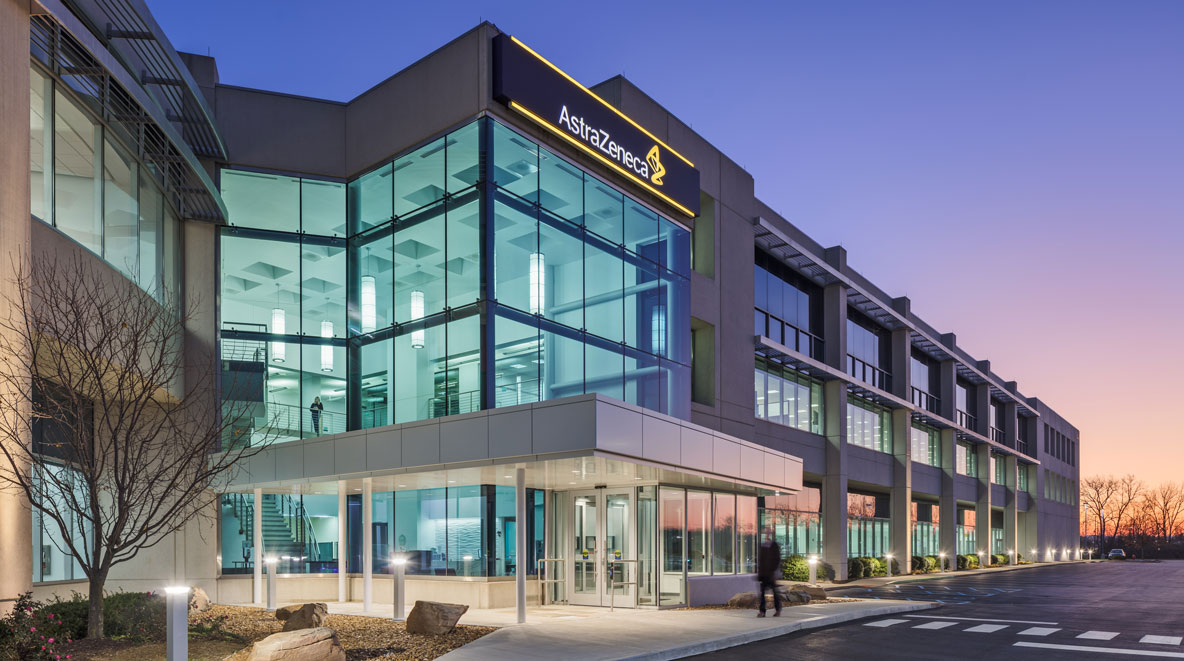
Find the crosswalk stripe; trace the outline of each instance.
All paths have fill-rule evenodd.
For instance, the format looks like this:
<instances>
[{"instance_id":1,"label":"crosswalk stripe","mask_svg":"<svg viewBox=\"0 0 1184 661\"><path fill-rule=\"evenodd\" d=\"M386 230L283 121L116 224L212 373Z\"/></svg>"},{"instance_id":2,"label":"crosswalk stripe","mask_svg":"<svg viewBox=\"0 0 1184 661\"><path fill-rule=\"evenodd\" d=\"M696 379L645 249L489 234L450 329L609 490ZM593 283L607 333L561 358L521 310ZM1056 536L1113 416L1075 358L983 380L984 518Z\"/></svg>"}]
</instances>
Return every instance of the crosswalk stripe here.
<instances>
[{"instance_id":1,"label":"crosswalk stripe","mask_svg":"<svg viewBox=\"0 0 1184 661\"><path fill-rule=\"evenodd\" d=\"M957 624L956 622L948 621L933 621L914 626L913 628L918 629L935 630L945 628Z\"/></svg>"},{"instance_id":2,"label":"crosswalk stripe","mask_svg":"<svg viewBox=\"0 0 1184 661\"><path fill-rule=\"evenodd\" d=\"M1145 635L1140 639L1139 643L1170 645L1180 645L1184 638L1173 636Z\"/></svg>"},{"instance_id":3,"label":"crosswalk stripe","mask_svg":"<svg viewBox=\"0 0 1184 661\"><path fill-rule=\"evenodd\" d=\"M899 619L887 619L874 622L866 623L865 626L880 627L886 627L907 622L909 620Z\"/></svg>"},{"instance_id":4,"label":"crosswalk stripe","mask_svg":"<svg viewBox=\"0 0 1184 661\"><path fill-rule=\"evenodd\" d=\"M982 624L962 630L965 632L984 633L990 633L1007 628L1007 625L991 624Z\"/></svg>"},{"instance_id":5,"label":"crosswalk stripe","mask_svg":"<svg viewBox=\"0 0 1184 661\"><path fill-rule=\"evenodd\" d=\"M1095 631L1090 630L1077 636L1075 638L1094 640L1111 640L1119 635L1119 632Z\"/></svg>"},{"instance_id":6,"label":"crosswalk stripe","mask_svg":"<svg viewBox=\"0 0 1184 661\"><path fill-rule=\"evenodd\" d=\"M1040 627L1032 627L1019 632L1018 635L1041 636L1046 636L1061 630L1060 628Z\"/></svg>"},{"instance_id":7,"label":"crosswalk stripe","mask_svg":"<svg viewBox=\"0 0 1184 661\"><path fill-rule=\"evenodd\" d=\"M1146 656L1176 658L1184 658L1184 653L1169 652L1141 649L1134 649L1099 647L1043 643L1023 641L1012 644L1016 647L1025 647L1080 652L1085 652L1106 654Z\"/></svg>"}]
</instances>

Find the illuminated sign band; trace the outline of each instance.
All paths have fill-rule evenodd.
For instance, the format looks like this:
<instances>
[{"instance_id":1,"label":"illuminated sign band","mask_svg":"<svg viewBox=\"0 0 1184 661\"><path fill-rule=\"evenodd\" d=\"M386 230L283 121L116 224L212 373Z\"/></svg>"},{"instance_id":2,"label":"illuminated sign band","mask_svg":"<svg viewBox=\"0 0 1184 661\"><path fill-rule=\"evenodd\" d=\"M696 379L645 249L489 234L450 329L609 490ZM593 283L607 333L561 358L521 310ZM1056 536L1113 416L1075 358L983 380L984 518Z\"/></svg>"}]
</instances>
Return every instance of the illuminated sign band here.
<instances>
[{"instance_id":1,"label":"illuminated sign band","mask_svg":"<svg viewBox=\"0 0 1184 661\"><path fill-rule=\"evenodd\" d=\"M493 39L494 66L493 87L494 97L565 140L688 216L697 216L699 208L699 173L691 162L645 129L513 37L502 34Z\"/></svg>"}]
</instances>

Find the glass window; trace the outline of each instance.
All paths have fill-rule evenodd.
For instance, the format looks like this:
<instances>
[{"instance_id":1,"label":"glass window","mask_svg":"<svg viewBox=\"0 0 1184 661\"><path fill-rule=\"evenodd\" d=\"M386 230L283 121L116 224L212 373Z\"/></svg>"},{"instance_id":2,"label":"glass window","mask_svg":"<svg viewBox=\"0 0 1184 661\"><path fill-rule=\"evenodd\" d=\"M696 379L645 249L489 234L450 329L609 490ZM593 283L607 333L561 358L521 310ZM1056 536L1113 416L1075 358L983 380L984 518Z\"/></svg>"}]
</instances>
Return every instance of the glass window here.
<instances>
[{"instance_id":1,"label":"glass window","mask_svg":"<svg viewBox=\"0 0 1184 661\"><path fill-rule=\"evenodd\" d=\"M686 603L686 593L685 574L687 566L685 538L686 516L685 490L663 487L659 489L659 525L661 538L662 568L659 585L660 593L660 605L680 605Z\"/></svg>"},{"instance_id":2,"label":"glass window","mask_svg":"<svg viewBox=\"0 0 1184 661\"><path fill-rule=\"evenodd\" d=\"M391 164L387 164L348 183L348 211L351 234L360 232L390 220L393 214L393 169Z\"/></svg>"},{"instance_id":3,"label":"glass window","mask_svg":"<svg viewBox=\"0 0 1184 661\"><path fill-rule=\"evenodd\" d=\"M445 139L439 139L405 156L401 157L394 162L394 214L399 217L444 198L445 174L444 160L445 152Z\"/></svg>"},{"instance_id":4,"label":"glass window","mask_svg":"<svg viewBox=\"0 0 1184 661\"><path fill-rule=\"evenodd\" d=\"M301 194L299 178L280 175L223 169L221 173L221 193L228 211L229 223L236 226L292 232L300 232L300 210Z\"/></svg>"},{"instance_id":5,"label":"glass window","mask_svg":"<svg viewBox=\"0 0 1184 661\"><path fill-rule=\"evenodd\" d=\"M224 494L219 497L221 540L220 551L222 574L249 574L253 572L253 494Z\"/></svg>"},{"instance_id":6,"label":"glass window","mask_svg":"<svg viewBox=\"0 0 1184 661\"><path fill-rule=\"evenodd\" d=\"M850 397L848 401L847 413L848 433L848 442L865 448L888 453L892 453L891 423L889 410L857 397Z\"/></svg>"},{"instance_id":7,"label":"glass window","mask_svg":"<svg viewBox=\"0 0 1184 661\"><path fill-rule=\"evenodd\" d=\"M527 294L532 313L537 313L570 327L578 329L584 327L584 248L581 231L574 225L544 212L540 214L538 255L528 256Z\"/></svg>"},{"instance_id":8,"label":"glass window","mask_svg":"<svg viewBox=\"0 0 1184 661\"><path fill-rule=\"evenodd\" d=\"M400 219L394 237L395 322L406 323L430 316L443 310L445 306L445 287L446 279L444 202Z\"/></svg>"},{"instance_id":9,"label":"glass window","mask_svg":"<svg viewBox=\"0 0 1184 661\"><path fill-rule=\"evenodd\" d=\"M100 126L91 120L90 116L59 91L55 93L54 182L55 225L66 234L96 254L102 254L100 203L102 193L99 174L100 156L96 152L101 140Z\"/></svg>"},{"instance_id":10,"label":"glass window","mask_svg":"<svg viewBox=\"0 0 1184 661\"><path fill-rule=\"evenodd\" d=\"M383 426L394 423L394 363L393 340L386 339L360 346L357 369L359 382L358 393L360 400L359 408L360 416L359 427L365 429Z\"/></svg>"},{"instance_id":11,"label":"glass window","mask_svg":"<svg viewBox=\"0 0 1184 661\"><path fill-rule=\"evenodd\" d=\"M340 338L346 336L345 313L345 292L346 253L344 240L324 238L305 234L302 241L300 270L301 274L302 322L301 333L307 336L321 338Z\"/></svg>"},{"instance_id":12,"label":"glass window","mask_svg":"<svg viewBox=\"0 0 1184 661\"><path fill-rule=\"evenodd\" d=\"M583 173L577 168L545 149L540 149L540 171L539 180L540 184L539 201L542 207L562 218L579 223L583 214Z\"/></svg>"},{"instance_id":13,"label":"glass window","mask_svg":"<svg viewBox=\"0 0 1184 661\"><path fill-rule=\"evenodd\" d=\"M596 392L620 400L624 400L624 366L623 355L617 346L587 338L584 346L585 352L585 392L590 393Z\"/></svg>"},{"instance_id":14,"label":"glass window","mask_svg":"<svg viewBox=\"0 0 1184 661\"><path fill-rule=\"evenodd\" d=\"M221 316L223 328L249 328L263 332L296 335L300 333L301 310L300 263L300 245L289 238L261 238L257 236L224 229L221 240ZM272 361L282 362L282 354L273 353Z\"/></svg>"},{"instance_id":15,"label":"glass window","mask_svg":"<svg viewBox=\"0 0 1184 661\"><path fill-rule=\"evenodd\" d=\"M546 297L545 287L546 255L540 255L538 244L538 223L535 210L500 194L494 206L494 296L500 305L507 305L532 314L541 313ZM533 275L535 282L530 282Z\"/></svg>"},{"instance_id":16,"label":"glass window","mask_svg":"<svg viewBox=\"0 0 1184 661\"><path fill-rule=\"evenodd\" d=\"M445 328L440 318L429 320L436 325L426 328L413 326L395 338L395 367L399 376L396 380L395 423L401 423L437 417L448 408L447 389L449 379L456 380L456 375L448 373L446 360Z\"/></svg>"},{"instance_id":17,"label":"glass window","mask_svg":"<svg viewBox=\"0 0 1184 661\"><path fill-rule=\"evenodd\" d=\"M659 230L661 239L660 262L666 268L680 275L689 278L691 267L691 233L687 230L667 219L661 217ZM809 328L808 324L802 328Z\"/></svg>"},{"instance_id":18,"label":"glass window","mask_svg":"<svg viewBox=\"0 0 1184 661\"><path fill-rule=\"evenodd\" d=\"M757 497L753 496L737 495L737 532L739 549L738 564L736 569L738 573L756 573L757 567L758 526Z\"/></svg>"},{"instance_id":19,"label":"glass window","mask_svg":"<svg viewBox=\"0 0 1184 661\"><path fill-rule=\"evenodd\" d=\"M584 346L580 334L576 331L547 323L542 329L541 337L543 342L540 357L541 363L542 399L555 399L585 393L584 376Z\"/></svg>"},{"instance_id":20,"label":"glass window","mask_svg":"<svg viewBox=\"0 0 1184 661\"><path fill-rule=\"evenodd\" d=\"M922 425L913 425L910 430L912 460L923 464L940 467L940 433L936 430Z\"/></svg>"},{"instance_id":21,"label":"glass window","mask_svg":"<svg viewBox=\"0 0 1184 661\"><path fill-rule=\"evenodd\" d=\"M655 264L626 253L624 261L624 318L625 344L656 355L665 355L668 337L667 324L669 312L662 291L662 282L657 274L660 268Z\"/></svg>"},{"instance_id":22,"label":"glass window","mask_svg":"<svg viewBox=\"0 0 1184 661\"><path fill-rule=\"evenodd\" d=\"M447 509L446 488L436 488L404 491L396 491L394 495L395 519L395 550L407 557L406 573L410 575L456 575L455 569L449 572L447 564Z\"/></svg>"},{"instance_id":23,"label":"glass window","mask_svg":"<svg viewBox=\"0 0 1184 661\"><path fill-rule=\"evenodd\" d=\"M737 565L735 560L736 542L736 496L732 494L714 493L712 552L712 569L714 574L724 574L735 573Z\"/></svg>"},{"instance_id":24,"label":"glass window","mask_svg":"<svg viewBox=\"0 0 1184 661\"><path fill-rule=\"evenodd\" d=\"M540 351L538 323L536 318L507 309L501 309L495 319L494 337L495 353L495 395L492 407L504 407L539 401L540 397Z\"/></svg>"},{"instance_id":25,"label":"glass window","mask_svg":"<svg viewBox=\"0 0 1184 661\"><path fill-rule=\"evenodd\" d=\"M624 306L623 289L624 265L620 248L608 245L603 241L588 235L584 255L585 289L585 325L588 332L614 342L624 341Z\"/></svg>"},{"instance_id":26,"label":"glass window","mask_svg":"<svg viewBox=\"0 0 1184 661\"><path fill-rule=\"evenodd\" d=\"M346 186L342 183L302 178L300 195L301 213L301 231L311 234L329 236L346 236L347 231L345 214Z\"/></svg>"},{"instance_id":27,"label":"glass window","mask_svg":"<svg viewBox=\"0 0 1184 661\"><path fill-rule=\"evenodd\" d=\"M474 303L480 298L480 255L481 245L479 231L479 215L480 205L476 194L469 196L462 196L449 200L447 209L446 250L446 260L444 264L448 306L455 308Z\"/></svg>"},{"instance_id":28,"label":"glass window","mask_svg":"<svg viewBox=\"0 0 1184 661\"><path fill-rule=\"evenodd\" d=\"M496 122L492 122L493 130L493 148L494 184L528 201L533 202L538 198L539 176L539 153L537 145L508 128Z\"/></svg>"},{"instance_id":29,"label":"glass window","mask_svg":"<svg viewBox=\"0 0 1184 661\"><path fill-rule=\"evenodd\" d=\"M141 168L139 176L139 274L136 280L140 287L160 298L162 294L160 287L160 254L162 239L163 196L146 169Z\"/></svg>"},{"instance_id":30,"label":"glass window","mask_svg":"<svg viewBox=\"0 0 1184 661\"><path fill-rule=\"evenodd\" d=\"M449 575L470 576L487 576L487 565L491 564L483 541L487 538L486 528L490 523L484 515L486 510L486 497L480 485L452 487L447 488L446 531L447 563Z\"/></svg>"},{"instance_id":31,"label":"glass window","mask_svg":"<svg viewBox=\"0 0 1184 661\"><path fill-rule=\"evenodd\" d=\"M475 313L475 308L469 308L475 314L459 319L455 319L447 324L447 337L448 349L446 382L448 405L443 411L438 406L434 417L474 412L481 409L480 319ZM436 377L437 384L442 379Z\"/></svg>"},{"instance_id":32,"label":"glass window","mask_svg":"<svg viewBox=\"0 0 1184 661\"><path fill-rule=\"evenodd\" d=\"M584 225L592 232L614 244L621 244L623 240L623 195L592 176L585 176L584 199Z\"/></svg>"},{"instance_id":33,"label":"glass window","mask_svg":"<svg viewBox=\"0 0 1184 661\"><path fill-rule=\"evenodd\" d=\"M52 223L53 180L52 176L47 176L47 166L53 162L53 132L50 128L52 113L52 81L38 69L30 67L30 192L31 214L41 220Z\"/></svg>"},{"instance_id":34,"label":"glass window","mask_svg":"<svg viewBox=\"0 0 1184 661\"><path fill-rule=\"evenodd\" d=\"M910 378L912 387L916 388L926 393L931 394L931 381L929 364L913 356L910 357L911 365Z\"/></svg>"},{"instance_id":35,"label":"glass window","mask_svg":"<svg viewBox=\"0 0 1184 661\"><path fill-rule=\"evenodd\" d=\"M627 348L625 352L625 401L656 411L661 411L665 410L661 389L661 377L658 358L640 351Z\"/></svg>"},{"instance_id":36,"label":"glass window","mask_svg":"<svg viewBox=\"0 0 1184 661\"><path fill-rule=\"evenodd\" d=\"M631 199L626 198L624 205L624 245L627 250L647 258L656 263L661 263L661 247L658 243L659 237L658 215Z\"/></svg>"},{"instance_id":37,"label":"glass window","mask_svg":"<svg viewBox=\"0 0 1184 661\"><path fill-rule=\"evenodd\" d=\"M447 170L447 191L451 194L475 185L480 178L479 158L480 150L480 128L482 124L479 120L469 124L455 131L447 136L446 160Z\"/></svg>"},{"instance_id":38,"label":"glass window","mask_svg":"<svg viewBox=\"0 0 1184 661\"><path fill-rule=\"evenodd\" d=\"M687 491L687 561L688 575L699 575L711 573L708 561L710 554L710 538L708 532L711 528L711 492Z\"/></svg>"},{"instance_id":39,"label":"glass window","mask_svg":"<svg viewBox=\"0 0 1184 661\"><path fill-rule=\"evenodd\" d=\"M284 416L299 417L302 437L311 437L346 432L346 372L345 349L343 345L333 346L326 339L312 343L300 344L300 399L297 411L290 411L287 406L279 407Z\"/></svg>"},{"instance_id":40,"label":"glass window","mask_svg":"<svg viewBox=\"0 0 1184 661\"><path fill-rule=\"evenodd\" d=\"M137 180L139 169L137 163L124 150L109 139L104 139L103 171L104 193L103 197L104 243L104 259L130 279L135 279L139 271L138 258L138 217L137 200L139 186Z\"/></svg>"}]
</instances>

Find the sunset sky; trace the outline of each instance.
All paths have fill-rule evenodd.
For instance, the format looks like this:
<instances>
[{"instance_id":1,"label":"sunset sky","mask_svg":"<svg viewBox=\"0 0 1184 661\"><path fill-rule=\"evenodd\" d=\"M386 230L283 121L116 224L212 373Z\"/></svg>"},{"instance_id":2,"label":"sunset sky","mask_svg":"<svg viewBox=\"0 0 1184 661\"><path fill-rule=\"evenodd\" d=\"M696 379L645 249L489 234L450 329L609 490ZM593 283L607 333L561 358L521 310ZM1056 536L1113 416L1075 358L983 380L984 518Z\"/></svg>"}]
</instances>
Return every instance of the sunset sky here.
<instances>
[{"instance_id":1,"label":"sunset sky","mask_svg":"<svg viewBox=\"0 0 1184 661\"><path fill-rule=\"evenodd\" d=\"M331 12L325 2L244 3L225 0L185 3L150 0L150 7L177 49L217 56L221 82L346 101L486 19L516 36L588 85L621 72L755 176L758 196L824 245L843 244L851 265L891 294L910 296L915 311L941 331L955 331L962 347L1060 412L1082 431L1082 474L1134 472L1150 482L1184 479L1184 438L1174 420L1184 411L1178 384L1184 368L1184 1L1044 1L690 2L350 2Z\"/></svg>"}]
</instances>

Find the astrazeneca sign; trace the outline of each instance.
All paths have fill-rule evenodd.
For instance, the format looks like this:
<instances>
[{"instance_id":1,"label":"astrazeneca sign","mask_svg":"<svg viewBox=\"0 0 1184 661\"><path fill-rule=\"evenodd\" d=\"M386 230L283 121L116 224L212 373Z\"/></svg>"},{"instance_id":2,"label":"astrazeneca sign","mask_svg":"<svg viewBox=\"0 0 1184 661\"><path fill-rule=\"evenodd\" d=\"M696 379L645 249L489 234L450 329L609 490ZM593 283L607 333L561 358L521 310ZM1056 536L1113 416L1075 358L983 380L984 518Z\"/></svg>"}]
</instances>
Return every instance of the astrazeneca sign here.
<instances>
[{"instance_id":1,"label":"astrazeneca sign","mask_svg":"<svg viewBox=\"0 0 1184 661\"><path fill-rule=\"evenodd\" d=\"M688 216L697 216L699 209L699 173L692 163L638 124L516 39L502 33L493 39L493 94L495 98L587 153Z\"/></svg>"}]
</instances>

